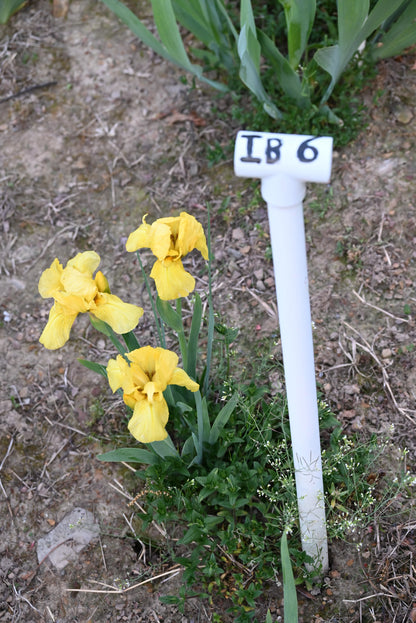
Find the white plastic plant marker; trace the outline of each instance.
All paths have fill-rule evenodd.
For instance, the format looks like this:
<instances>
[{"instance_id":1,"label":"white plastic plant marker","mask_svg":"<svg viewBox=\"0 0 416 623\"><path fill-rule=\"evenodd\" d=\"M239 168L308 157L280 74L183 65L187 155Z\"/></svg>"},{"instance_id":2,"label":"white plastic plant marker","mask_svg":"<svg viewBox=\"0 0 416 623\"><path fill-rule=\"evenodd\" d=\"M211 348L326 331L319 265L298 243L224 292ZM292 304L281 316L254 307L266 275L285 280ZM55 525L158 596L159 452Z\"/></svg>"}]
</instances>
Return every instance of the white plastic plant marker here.
<instances>
[{"instance_id":1,"label":"white plastic plant marker","mask_svg":"<svg viewBox=\"0 0 416 623\"><path fill-rule=\"evenodd\" d=\"M282 347L299 513L302 548L315 562L309 568L320 568L324 573L328 568L328 553L322 472L318 410L312 332L312 324L309 297L306 250L302 204L306 190L306 182L329 183L332 160L332 138L247 131L239 131L235 144L234 167L237 176L260 178L262 197L267 202L277 297L280 332Z\"/></svg>"}]
</instances>

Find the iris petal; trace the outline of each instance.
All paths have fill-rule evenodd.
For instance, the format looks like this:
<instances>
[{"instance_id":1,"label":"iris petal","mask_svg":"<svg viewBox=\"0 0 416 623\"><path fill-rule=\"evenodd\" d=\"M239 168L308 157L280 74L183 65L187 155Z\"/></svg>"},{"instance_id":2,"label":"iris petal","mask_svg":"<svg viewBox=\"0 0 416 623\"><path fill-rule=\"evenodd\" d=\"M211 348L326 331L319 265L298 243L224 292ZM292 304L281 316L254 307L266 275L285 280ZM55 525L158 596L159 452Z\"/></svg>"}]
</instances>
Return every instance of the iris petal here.
<instances>
[{"instance_id":1,"label":"iris petal","mask_svg":"<svg viewBox=\"0 0 416 623\"><path fill-rule=\"evenodd\" d=\"M110 325L115 332L121 334L131 331L136 327L143 313L143 309L135 305L123 302L120 298L114 295L106 293L101 293L96 296L95 301L95 307L91 311L96 317Z\"/></svg>"},{"instance_id":2,"label":"iris petal","mask_svg":"<svg viewBox=\"0 0 416 623\"><path fill-rule=\"evenodd\" d=\"M126 251L133 252L141 248L146 248L150 247L150 232L151 226L143 222L141 226L130 234L126 243Z\"/></svg>"},{"instance_id":3,"label":"iris petal","mask_svg":"<svg viewBox=\"0 0 416 623\"><path fill-rule=\"evenodd\" d=\"M39 340L47 349L54 350L60 348L68 341L71 328L77 316L77 313L69 314L63 306L56 302L50 310L48 321L41 335Z\"/></svg>"},{"instance_id":4,"label":"iris petal","mask_svg":"<svg viewBox=\"0 0 416 623\"><path fill-rule=\"evenodd\" d=\"M150 443L156 441L161 441L167 437L167 432L165 428L168 418L169 413L166 401L152 402L145 400L136 403L133 415L128 424L129 431L137 440L143 443Z\"/></svg>"},{"instance_id":5,"label":"iris petal","mask_svg":"<svg viewBox=\"0 0 416 623\"><path fill-rule=\"evenodd\" d=\"M135 389L135 384L134 384L132 371L127 361L119 354L116 359L110 359L107 366L107 373L109 384L113 392L117 391L117 389L122 388L125 394L129 394L133 393Z\"/></svg>"},{"instance_id":6,"label":"iris petal","mask_svg":"<svg viewBox=\"0 0 416 623\"><path fill-rule=\"evenodd\" d=\"M186 372L180 368L176 368L170 380L169 384L177 385L186 387L189 391L196 392L199 388L199 384L192 380Z\"/></svg>"},{"instance_id":7,"label":"iris petal","mask_svg":"<svg viewBox=\"0 0 416 623\"><path fill-rule=\"evenodd\" d=\"M67 263L66 268L73 268L82 273L88 274L91 276L93 272L97 269L100 263L100 256L94 251L85 251L77 254L74 258L70 259Z\"/></svg>"},{"instance_id":8,"label":"iris petal","mask_svg":"<svg viewBox=\"0 0 416 623\"><path fill-rule=\"evenodd\" d=\"M111 293L108 281L101 271L98 271L95 276L94 280L99 292L102 292Z\"/></svg>"},{"instance_id":9,"label":"iris petal","mask_svg":"<svg viewBox=\"0 0 416 623\"><path fill-rule=\"evenodd\" d=\"M153 266L150 276L154 279L159 297L163 300L171 300L186 296L195 289L195 280L190 273L186 272L181 261L182 260L167 260L163 261L157 260Z\"/></svg>"},{"instance_id":10,"label":"iris petal","mask_svg":"<svg viewBox=\"0 0 416 623\"><path fill-rule=\"evenodd\" d=\"M146 382L152 378L156 368L156 361L159 357L159 351L162 350L160 347L156 348L150 346L146 346L127 353L129 360L141 368L145 372L147 376L147 380Z\"/></svg>"},{"instance_id":11,"label":"iris petal","mask_svg":"<svg viewBox=\"0 0 416 623\"><path fill-rule=\"evenodd\" d=\"M162 260L167 257L170 251L172 245L171 234L171 228L166 224L160 222L160 220L154 222L151 227L151 232L150 247L153 254L160 260Z\"/></svg>"},{"instance_id":12,"label":"iris petal","mask_svg":"<svg viewBox=\"0 0 416 623\"><path fill-rule=\"evenodd\" d=\"M40 278L38 288L40 295L44 298L52 298L55 292L62 289L61 278L63 272L63 268L57 257L53 262L50 267L43 272Z\"/></svg>"},{"instance_id":13,"label":"iris petal","mask_svg":"<svg viewBox=\"0 0 416 623\"><path fill-rule=\"evenodd\" d=\"M177 247L182 258L183 257L194 249L198 250L207 261L208 257L208 250L205 235L202 226L192 215L182 212L180 216L180 223L177 241Z\"/></svg>"},{"instance_id":14,"label":"iris petal","mask_svg":"<svg viewBox=\"0 0 416 623\"><path fill-rule=\"evenodd\" d=\"M152 379L163 388L162 392L171 382L171 379L174 373L178 363L178 356L174 352L164 349L160 348L158 360L156 366L155 373Z\"/></svg>"},{"instance_id":15,"label":"iris petal","mask_svg":"<svg viewBox=\"0 0 416 623\"><path fill-rule=\"evenodd\" d=\"M93 279L91 274L84 273L73 267L68 266L64 269L61 280L66 292L72 294L82 297L89 301L93 300L98 291L95 281Z\"/></svg>"},{"instance_id":16,"label":"iris petal","mask_svg":"<svg viewBox=\"0 0 416 623\"><path fill-rule=\"evenodd\" d=\"M69 293L63 291L61 292L57 292L54 297L56 302L60 304L67 314L75 314L87 312L90 306L85 300L82 296L77 295Z\"/></svg>"}]
</instances>

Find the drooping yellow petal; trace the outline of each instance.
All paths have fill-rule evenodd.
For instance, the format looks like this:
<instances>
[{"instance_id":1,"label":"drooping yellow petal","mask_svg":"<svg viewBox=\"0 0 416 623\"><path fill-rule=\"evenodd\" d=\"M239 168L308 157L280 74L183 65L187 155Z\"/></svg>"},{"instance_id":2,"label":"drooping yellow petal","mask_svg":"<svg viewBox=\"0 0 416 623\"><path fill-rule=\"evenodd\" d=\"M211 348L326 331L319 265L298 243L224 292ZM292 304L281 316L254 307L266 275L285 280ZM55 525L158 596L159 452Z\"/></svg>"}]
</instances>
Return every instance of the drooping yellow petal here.
<instances>
[{"instance_id":1,"label":"drooping yellow petal","mask_svg":"<svg viewBox=\"0 0 416 623\"><path fill-rule=\"evenodd\" d=\"M180 368L176 368L170 380L169 384L182 386L186 387L189 391L196 392L199 388L199 384L192 380L189 376L184 370Z\"/></svg>"},{"instance_id":2,"label":"drooping yellow petal","mask_svg":"<svg viewBox=\"0 0 416 623\"><path fill-rule=\"evenodd\" d=\"M144 400L136 403L133 415L128 424L128 428L131 434L139 441L143 443L151 443L155 441L161 441L167 437L167 432L165 428L168 420L169 413L166 401L164 399L157 402L151 402Z\"/></svg>"},{"instance_id":3,"label":"drooping yellow petal","mask_svg":"<svg viewBox=\"0 0 416 623\"><path fill-rule=\"evenodd\" d=\"M182 258L183 257L194 249L198 250L207 261L208 257L208 250L205 235L201 224L193 216L186 213L187 212L182 212L180 216L180 222L177 241L177 247Z\"/></svg>"},{"instance_id":4,"label":"drooping yellow petal","mask_svg":"<svg viewBox=\"0 0 416 623\"><path fill-rule=\"evenodd\" d=\"M39 339L40 343L44 345L47 349L54 350L60 348L68 341L71 328L77 316L77 313L72 314L67 312L66 308L56 302L50 310L48 321Z\"/></svg>"},{"instance_id":5,"label":"drooping yellow petal","mask_svg":"<svg viewBox=\"0 0 416 623\"><path fill-rule=\"evenodd\" d=\"M61 280L66 292L72 294L83 297L87 301L93 300L98 291L96 284L91 275L92 274L81 272L72 266L68 266L64 269Z\"/></svg>"},{"instance_id":6,"label":"drooping yellow petal","mask_svg":"<svg viewBox=\"0 0 416 623\"><path fill-rule=\"evenodd\" d=\"M175 261L168 259L162 261L157 260L153 266L150 276L154 279L159 297L163 300L171 300L186 296L195 289L195 280L190 273L186 272L180 259Z\"/></svg>"},{"instance_id":7,"label":"drooping yellow petal","mask_svg":"<svg viewBox=\"0 0 416 623\"><path fill-rule=\"evenodd\" d=\"M85 252L81 252L67 262L66 268L70 267L82 273L88 274L90 277L92 274L98 267L100 263L100 256L94 251L87 251Z\"/></svg>"},{"instance_id":8,"label":"drooping yellow petal","mask_svg":"<svg viewBox=\"0 0 416 623\"><path fill-rule=\"evenodd\" d=\"M110 359L107 366L107 373L109 384L113 392L117 391L117 389L122 388L125 393L130 394L134 392L135 388L132 372L128 363L121 355L117 355L117 359Z\"/></svg>"},{"instance_id":9,"label":"drooping yellow petal","mask_svg":"<svg viewBox=\"0 0 416 623\"><path fill-rule=\"evenodd\" d=\"M101 320L109 324L116 333L122 334L133 330L137 325L143 313L143 309L135 305L123 302L120 298L114 295L105 293L99 293L95 298L95 306L90 308L91 313Z\"/></svg>"},{"instance_id":10,"label":"drooping yellow petal","mask_svg":"<svg viewBox=\"0 0 416 623\"><path fill-rule=\"evenodd\" d=\"M40 295L44 298L52 298L55 292L62 289L61 278L63 272L63 268L61 264L57 258L52 262L50 267L43 272L40 278L38 288Z\"/></svg>"}]
</instances>

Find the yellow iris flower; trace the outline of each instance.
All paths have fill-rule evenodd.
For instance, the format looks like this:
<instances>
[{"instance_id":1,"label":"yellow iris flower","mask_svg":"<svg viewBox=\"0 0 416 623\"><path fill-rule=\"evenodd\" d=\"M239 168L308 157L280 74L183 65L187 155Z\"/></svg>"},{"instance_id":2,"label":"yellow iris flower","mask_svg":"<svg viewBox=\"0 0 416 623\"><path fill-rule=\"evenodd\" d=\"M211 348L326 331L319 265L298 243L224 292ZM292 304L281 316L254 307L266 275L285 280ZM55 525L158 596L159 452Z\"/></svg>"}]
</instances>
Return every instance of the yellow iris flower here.
<instances>
[{"instance_id":1,"label":"yellow iris flower","mask_svg":"<svg viewBox=\"0 0 416 623\"><path fill-rule=\"evenodd\" d=\"M158 347L145 346L126 354L131 363L129 363L119 354L116 359L110 359L107 368L108 380L113 393L119 388L123 388L123 401L134 410L128 425L129 430L136 439L144 444L165 439L168 435L165 428L169 415L168 405L162 393L168 385L182 385L194 393L199 389L199 385L191 379L185 371L177 367L178 357L174 352Z\"/></svg>"},{"instance_id":2,"label":"yellow iris flower","mask_svg":"<svg viewBox=\"0 0 416 623\"><path fill-rule=\"evenodd\" d=\"M114 331L121 334L131 331L137 324L143 313L143 309L134 305L124 302L116 296L110 293L108 282L102 272L98 271L93 279L92 275L100 263L100 256L92 250L78 254L68 262L64 269L57 258L41 275L38 288L40 295L44 298L53 298L55 302L50 312L47 324L42 333L39 341L48 349L58 349L68 341L72 325L79 313L89 312L101 320L109 324Z\"/></svg>"},{"instance_id":3,"label":"yellow iris flower","mask_svg":"<svg viewBox=\"0 0 416 623\"><path fill-rule=\"evenodd\" d=\"M142 225L136 230L130 234L126 244L127 251L134 252L141 248L149 248L158 259L153 266L150 276L154 279L159 297L163 300L171 300L186 296L195 289L195 280L192 275L185 270L182 263L182 258L194 249L198 250L207 261L208 251L205 235L201 224L192 216L183 211L179 217L169 217L158 219L151 225L147 224L144 216Z\"/></svg>"}]
</instances>

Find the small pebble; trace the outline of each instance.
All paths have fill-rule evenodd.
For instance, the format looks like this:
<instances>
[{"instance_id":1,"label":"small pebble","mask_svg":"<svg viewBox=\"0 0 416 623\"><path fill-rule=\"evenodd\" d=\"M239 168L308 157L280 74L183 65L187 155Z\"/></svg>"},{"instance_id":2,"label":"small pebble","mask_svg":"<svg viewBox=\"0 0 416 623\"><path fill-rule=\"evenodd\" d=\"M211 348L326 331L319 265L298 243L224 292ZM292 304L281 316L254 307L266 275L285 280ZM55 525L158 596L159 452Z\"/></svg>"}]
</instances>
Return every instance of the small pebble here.
<instances>
[{"instance_id":1,"label":"small pebble","mask_svg":"<svg viewBox=\"0 0 416 623\"><path fill-rule=\"evenodd\" d=\"M399 123L403 125L407 125L413 118L413 114L412 109L406 106L399 106L396 110L394 114L396 119Z\"/></svg>"},{"instance_id":2,"label":"small pebble","mask_svg":"<svg viewBox=\"0 0 416 623\"><path fill-rule=\"evenodd\" d=\"M360 389L358 385L354 384L352 385L346 385L344 386L344 390L346 394L351 395L360 393Z\"/></svg>"}]
</instances>

